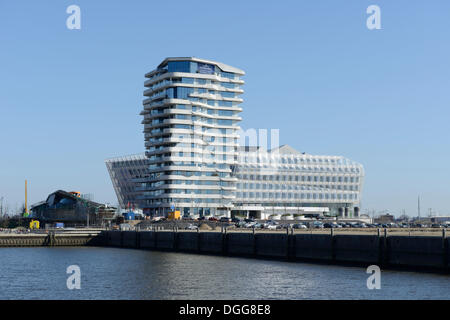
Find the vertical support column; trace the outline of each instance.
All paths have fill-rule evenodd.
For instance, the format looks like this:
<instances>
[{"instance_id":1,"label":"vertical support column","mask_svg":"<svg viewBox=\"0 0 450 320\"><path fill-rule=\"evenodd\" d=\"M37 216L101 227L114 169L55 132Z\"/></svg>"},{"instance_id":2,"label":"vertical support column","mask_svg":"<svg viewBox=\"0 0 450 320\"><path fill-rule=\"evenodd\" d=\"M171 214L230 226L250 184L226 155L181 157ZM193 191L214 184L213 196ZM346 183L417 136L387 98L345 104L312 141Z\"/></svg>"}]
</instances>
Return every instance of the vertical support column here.
<instances>
[{"instance_id":1,"label":"vertical support column","mask_svg":"<svg viewBox=\"0 0 450 320\"><path fill-rule=\"evenodd\" d=\"M289 227L290 226L286 227L286 258L289 259L290 255L290 240L289 242L290 238L289 231Z\"/></svg>"},{"instance_id":2,"label":"vertical support column","mask_svg":"<svg viewBox=\"0 0 450 320\"><path fill-rule=\"evenodd\" d=\"M140 234L139 230L136 229L135 232L136 233L135 237L136 243L135 242L135 246L138 250L140 247L140 236L141 232Z\"/></svg>"},{"instance_id":3,"label":"vertical support column","mask_svg":"<svg viewBox=\"0 0 450 320\"><path fill-rule=\"evenodd\" d=\"M222 253L223 255L227 255L228 253L228 243L227 228L225 227L223 227L222 234Z\"/></svg>"},{"instance_id":4,"label":"vertical support column","mask_svg":"<svg viewBox=\"0 0 450 320\"><path fill-rule=\"evenodd\" d=\"M336 254L335 241L334 232L334 228L330 228L330 232L331 250L331 258L333 262L336 260Z\"/></svg>"},{"instance_id":5,"label":"vertical support column","mask_svg":"<svg viewBox=\"0 0 450 320\"><path fill-rule=\"evenodd\" d=\"M383 264L381 265L387 266L389 263L389 252L388 235L388 231L386 227L384 230L383 245L384 243L383 250Z\"/></svg>"},{"instance_id":6,"label":"vertical support column","mask_svg":"<svg viewBox=\"0 0 450 320\"><path fill-rule=\"evenodd\" d=\"M381 233L379 228L377 229L378 245L378 266L380 266L380 268L383 264L383 259L384 247L383 238L381 237Z\"/></svg>"},{"instance_id":7,"label":"vertical support column","mask_svg":"<svg viewBox=\"0 0 450 320\"><path fill-rule=\"evenodd\" d=\"M175 226L173 229L173 239L174 243L173 246L175 251L178 251L179 245L179 239L178 228Z\"/></svg>"},{"instance_id":8,"label":"vertical support column","mask_svg":"<svg viewBox=\"0 0 450 320\"><path fill-rule=\"evenodd\" d=\"M256 257L257 253L257 247L256 238L255 229L253 226L252 230L253 238L253 253Z\"/></svg>"},{"instance_id":9,"label":"vertical support column","mask_svg":"<svg viewBox=\"0 0 450 320\"><path fill-rule=\"evenodd\" d=\"M199 228L197 228L197 251L200 252L201 250L201 235L199 231Z\"/></svg>"},{"instance_id":10,"label":"vertical support column","mask_svg":"<svg viewBox=\"0 0 450 320\"><path fill-rule=\"evenodd\" d=\"M446 236L446 230L444 227L442 230L442 241L443 259L443 269L447 271L448 271L449 256L449 252L448 242Z\"/></svg>"}]
</instances>

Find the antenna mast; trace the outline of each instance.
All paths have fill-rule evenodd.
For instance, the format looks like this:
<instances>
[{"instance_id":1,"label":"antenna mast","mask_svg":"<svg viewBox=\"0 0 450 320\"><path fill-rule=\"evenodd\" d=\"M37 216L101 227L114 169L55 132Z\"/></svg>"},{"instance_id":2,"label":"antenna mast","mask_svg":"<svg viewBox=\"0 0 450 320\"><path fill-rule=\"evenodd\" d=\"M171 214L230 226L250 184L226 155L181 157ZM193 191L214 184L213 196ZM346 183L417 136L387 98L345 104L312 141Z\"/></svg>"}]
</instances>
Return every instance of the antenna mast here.
<instances>
[{"instance_id":1,"label":"antenna mast","mask_svg":"<svg viewBox=\"0 0 450 320\"><path fill-rule=\"evenodd\" d=\"M418 216L420 219L420 194L418 197Z\"/></svg>"}]
</instances>

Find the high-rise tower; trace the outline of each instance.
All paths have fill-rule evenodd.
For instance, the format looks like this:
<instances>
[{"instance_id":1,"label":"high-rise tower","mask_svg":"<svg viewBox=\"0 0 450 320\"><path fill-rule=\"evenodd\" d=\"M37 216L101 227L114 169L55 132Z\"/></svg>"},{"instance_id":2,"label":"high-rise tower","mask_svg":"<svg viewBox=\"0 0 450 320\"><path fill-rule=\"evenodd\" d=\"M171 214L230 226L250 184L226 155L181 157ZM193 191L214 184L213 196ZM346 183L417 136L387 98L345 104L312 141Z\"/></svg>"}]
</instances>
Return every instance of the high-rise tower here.
<instances>
[{"instance_id":1,"label":"high-rise tower","mask_svg":"<svg viewBox=\"0 0 450 320\"><path fill-rule=\"evenodd\" d=\"M241 87L245 82L240 78L245 74L242 70L217 62L190 57L184 58L167 58L154 70L146 74L144 109L141 113L144 117L144 127L146 154L149 161L149 178L141 182L142 198L150 215L164 215L173 208L181 210L183 215L215 215L228 214L232 208L237 179L231 175L237 162L238 139L240 104L243 100L238 96L243 93Z\"/></svg>"}]
</instances>

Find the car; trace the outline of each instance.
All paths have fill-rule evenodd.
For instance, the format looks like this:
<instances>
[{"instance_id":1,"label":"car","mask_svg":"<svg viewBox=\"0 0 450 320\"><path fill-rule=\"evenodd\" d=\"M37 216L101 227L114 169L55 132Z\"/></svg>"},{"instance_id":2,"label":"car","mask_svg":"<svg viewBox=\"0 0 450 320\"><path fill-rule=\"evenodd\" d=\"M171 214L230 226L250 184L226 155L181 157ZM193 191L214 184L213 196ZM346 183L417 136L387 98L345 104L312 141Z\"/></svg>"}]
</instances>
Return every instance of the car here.
<instances>
[{"instance_id":1,"label":"car","mask_svg":"<svg viewBox=\"0 0 450 320\"><path fill-rule=\"evenodd\" d=\"M263 226L264 228L269 230L273 230L277 229L277 225L273 224L271 224L265 223Z\"/></svg>"},{"instance_id":2,"label":"car","mask_svg":"<svg viewBox=\"0 0 450 320\"><path fill-rule=\"evenodd\" d=\"M260 223L257 223L253 224L252 228L258 228L258 229L263 227L264 226Z\"/></svg>"},{"instance_id":3,"label":"car","mask_svg":"<svg viewBox=\"0 0 450 320\"><path fill-rule=\"evenodd\" d=\"M313 228L321 229L324 228L324 224L323 224L319 222L314 222L313 224Z\"/></svg>"},{"instance_id":4,"label":"car","mask_svg":"<svg viewBox=\"0 0 450 320\"><path fill-rule=\"evenodd\" d=\"M255 220L251 218L246 218L243 220L247 223L251 223L256 221Z\"/></svg>"},{"instance_id":5,"label":"car","mask_svg":"<svg viewBox=\"0 0 450 320\"><path fill-rule=\"evenodd\" d=\"M231 218L231 222L236 223L240 222L242 220L238 219L240 218L235 217Z\"/></svg>"},{"instance_id":6,"label":"car","mask_svg":"<svg viewBox=\"0 0 450 320\"><path fill-rule=\"evenodd\" d=\"M201 221L206 220L206 217L204 216L202 216L198 218L198 221Z\"/></svg>"},{"instance_id":7,"label":"car","mask_svg":"<svg viewBox=\"0 0 450 320\"><path fill-rule=\"evenodd\" d=\"M293 227L295 229L307 229L307 226L306 225L297 223L298 224L294 224Z\"/></svg>"},{"instance_id":8,"label":"car","mask_svg":"<svg viewBox=\"0 0 450 320\"><path fill-rule=\"evenodd\" d=\"M221 222L230 222L231 220L231 218L227 217L222 217L218 220Z\"/></svg>"},{"instance_id":9,"label":"car","mask_svg":"<svg viewBox=\"0 0 450 320\"><path fill-rule=\"evenodd\" d=\"M342 226L340 224L333 222L332 225L333 228L342 228Z\"/></svg>"},{"instance_id":10,"label":"car","mask_svg":"<svg viewBox=\"0 0 450 320\"><path fill-rule=\"evenodd\" d=\"M198 228L198 226L191 224L190 224L184 228L187 230L197 230Z\"/></svg>"},{"instance_id":11,"label":"car","mask_svg":"<svg viewBox=\"0 0 450 320\"><path fill-rule=\"evenodd\" d=\"M253 221L254 222L249 222L245 223L244 227L247 228L251 228L257 223Z\"/></svg>"},{"instance_id":12,"label":"car","mask_svg":"<svg viewBox=\"0 0 450 320\"><path fill-rule=\"evenodd\" d=\"M211 217L207 220L212 221L218 221L220 220L215 217Z\"/></svg>"},{"instance_id":13,"label":"car","mask_svg":"<svg viewBox=\"0 0 450 320\"><path fill-rule=\"evenodd\" d=\"M324 223L323 226L325 228L333 228L333 225L330 223Z\"/></svg>"}]
</instances>

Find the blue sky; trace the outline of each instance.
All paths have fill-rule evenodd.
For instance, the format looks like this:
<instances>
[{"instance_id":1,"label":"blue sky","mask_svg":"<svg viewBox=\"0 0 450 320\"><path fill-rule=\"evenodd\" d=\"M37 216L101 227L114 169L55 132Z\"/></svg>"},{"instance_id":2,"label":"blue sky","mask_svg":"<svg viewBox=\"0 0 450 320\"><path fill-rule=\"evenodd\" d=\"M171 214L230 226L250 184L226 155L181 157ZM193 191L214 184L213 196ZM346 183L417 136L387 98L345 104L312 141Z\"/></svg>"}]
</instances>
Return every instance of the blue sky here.
<instances>
[{"instance_id":1,"label":"blue sky","mask_svg":"<svg viewBox=\"0 0 450 320\"><path fill-rule=\"evenodd\" d=\"M94 194L94 200L113 203L117 202L104 162L105 158L143 152L144 146L140 112L142 107L144 74L154 68L167 56L193 56L219 61L246 70L242 128L280 128L280 144L288 144L302 152L345 156L364 164L366 173L362 209L385 210L398 214L404 208L409 215L416 215L417 197L421 193L422 213L431 208L438 213L450 214L448 205L450 176L449 163L450 41L450 2L446 1L291 1L75 1L18 1L0 1L0 193L12 208L23 203L23 180L29 179L29 203L38 202L57 189L74 190ZM73 3L81 7L81 30L68 30L66 8ZM371 3L381 7L381 30L368 30L366 9Z\"/></svg>"}]
</instances>

